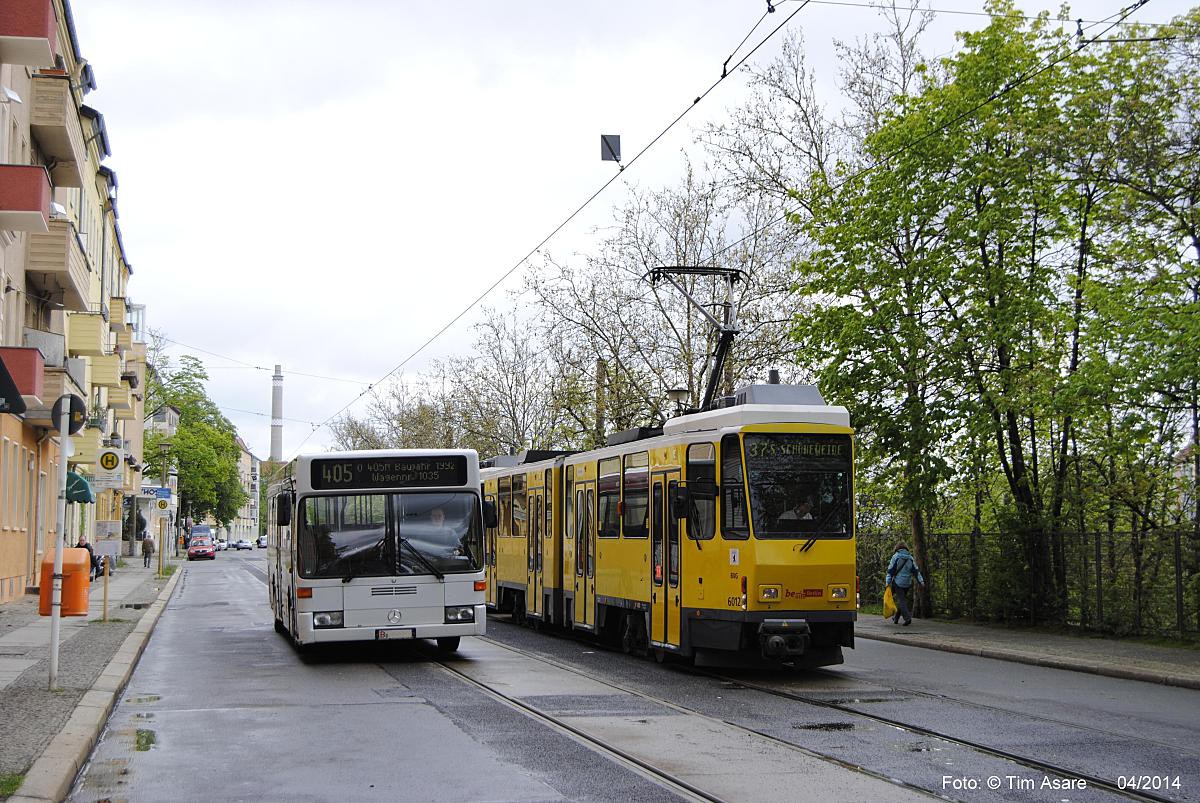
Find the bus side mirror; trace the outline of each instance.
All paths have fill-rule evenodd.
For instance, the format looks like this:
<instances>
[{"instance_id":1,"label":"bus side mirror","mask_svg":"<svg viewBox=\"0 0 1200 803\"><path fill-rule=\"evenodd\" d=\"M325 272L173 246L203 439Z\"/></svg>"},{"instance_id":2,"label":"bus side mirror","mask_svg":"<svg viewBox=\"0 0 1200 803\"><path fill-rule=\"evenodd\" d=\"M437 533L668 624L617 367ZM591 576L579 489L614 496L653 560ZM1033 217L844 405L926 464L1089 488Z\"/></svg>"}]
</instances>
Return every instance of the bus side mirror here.
<instances>
[{"instance_id":1,"label":"bus side mirror","mask_svg":"<svg viewBox=\"0 0 1200 803\"><path fill-rule=\"evenodd\" d=\"M486 500L482 502L483 516L483 521L485 528L490 529L497 527L498 523L498 517L495 502Z\"/></svg>"},{"instance_id":2,"label":"bus side mirror","mask_svg":"<svg viewBox=\"0 0 1200 803\"><path fill-rule=\"evenodd\" d=\"M276 516L277 524L282 527L290 526L292 520L293 494L289 493L283 493L278 496L276 502L277 507Z\"/></svg>"}]
</instances>

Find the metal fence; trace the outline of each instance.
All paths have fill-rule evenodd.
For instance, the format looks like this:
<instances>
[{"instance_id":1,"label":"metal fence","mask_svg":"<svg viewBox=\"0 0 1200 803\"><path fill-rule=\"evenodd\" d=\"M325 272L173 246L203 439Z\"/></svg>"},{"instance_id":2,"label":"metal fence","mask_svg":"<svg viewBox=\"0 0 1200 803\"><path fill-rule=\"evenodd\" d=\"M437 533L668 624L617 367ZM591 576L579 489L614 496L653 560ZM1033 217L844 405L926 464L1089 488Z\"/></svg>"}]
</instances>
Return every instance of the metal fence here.
<instances>
[{"instance_id":1,"label":"metal fence","mask_svg":"<svg viewBox=\"0 0 1200 803\"><path fill-rule=\"evenodd\" d=\"M1066 608L1051 622L1101 632L1135 635L1195 636L1200 629L1200 545L1190 529L1154 529L1142 532L1062 533L1065 572ZM928 533L926 543L927 566L921 566L929 587L933 615L946 617L1031 624L1029 612L1035 608L1028 599L1020 541L1016 534L992 532L968 533ZM881 601L887 564L898 541L912 542L907 533L858 532L858 564L863 604Z\"/></svg>"}]
</instances>

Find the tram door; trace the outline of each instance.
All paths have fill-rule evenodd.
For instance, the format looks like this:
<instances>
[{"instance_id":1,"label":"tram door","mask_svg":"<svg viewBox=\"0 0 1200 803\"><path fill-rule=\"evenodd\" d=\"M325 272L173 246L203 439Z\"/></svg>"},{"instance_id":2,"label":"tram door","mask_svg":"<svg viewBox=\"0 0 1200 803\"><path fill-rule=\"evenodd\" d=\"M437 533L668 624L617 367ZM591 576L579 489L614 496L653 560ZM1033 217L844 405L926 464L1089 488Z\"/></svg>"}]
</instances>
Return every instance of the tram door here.
<instances>
[{"instance_id":1,"label":"tram door","mask_svg":"<svg viewBox=\"0 0 1200 803\"><path fill-rule=\"evenodd\" d=\"M544 491L540 489L530 490L528 502L529 524L527 531L527 581L526 606L528 614L538 616L543 615L542 572L544 547L541 529L543 519L542 512Z\"/></svg>"},{"instance_id":2,"label":"tram door","mask_svg":"<svg viewBox=\"0 0 1200 803\"><path fill-rule=\"evenodd\" d=\"M575 544L576 552L574 589L575 593L574 616L574 625L590 629L595 628L595 566L596 536L594 512L595 506L595 482L579 483L576 495L576 521Z\"/></svg>"},{"instance_id":3,"label":"tram door","mask_svg":"<svg viewBox=\"0 0 1200 803\"><path fill-rule=\"evenodd\" d=\"M671 515L669 499L678 486L679 476L678 471L655 474L651 489L651 556L652 560L651 583L651 641L660 644L680 646L680 522Z\"/></svg>"}]
</instances>

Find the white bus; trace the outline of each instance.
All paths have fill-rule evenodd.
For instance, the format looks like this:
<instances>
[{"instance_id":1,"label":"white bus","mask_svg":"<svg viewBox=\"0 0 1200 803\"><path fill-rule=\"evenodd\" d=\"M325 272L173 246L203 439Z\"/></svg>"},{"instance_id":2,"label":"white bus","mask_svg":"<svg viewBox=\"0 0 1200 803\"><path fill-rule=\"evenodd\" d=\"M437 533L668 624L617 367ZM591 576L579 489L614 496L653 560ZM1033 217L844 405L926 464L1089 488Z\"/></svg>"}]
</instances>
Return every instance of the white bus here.
<instances>
[{"instance_id":1,"label":"white bus","mask_svg":"<svg viewBox=\"0 0 1200 803\"><path fill-rule=\"evenodd\" d=\"M481 503L478 458L474 450L370 450L302 455L288 464L268 492L268 590L276 631L290 636L299 649L316 643L366 640L435 639L440 650L453 653L464 635L483 635L486 627L483 549L484 510Z\"/></svg>"}]
</instances>

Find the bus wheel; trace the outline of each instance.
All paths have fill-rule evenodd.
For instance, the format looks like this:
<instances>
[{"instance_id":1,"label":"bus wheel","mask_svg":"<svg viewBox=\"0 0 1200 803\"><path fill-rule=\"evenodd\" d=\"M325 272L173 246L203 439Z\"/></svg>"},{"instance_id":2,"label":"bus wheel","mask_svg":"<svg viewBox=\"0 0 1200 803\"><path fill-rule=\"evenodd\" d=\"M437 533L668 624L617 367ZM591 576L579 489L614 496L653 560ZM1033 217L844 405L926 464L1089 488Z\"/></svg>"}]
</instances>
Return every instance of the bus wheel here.
<instances>
[{"instance_id":1,"label":"bus wheel","mask_svg":"<svg viewBox=\"0 0 1200 803\"><path fill-rule=\"evenodd\" d=\"M285 625L279 618L275 618L274 623L274 628L275 632L284 635L288 635L288 631Z\"/></svg>"},{"instance_id":2,"label":"bus wheel","mask_svg":"<svg viewBox=\"0 0 1200 803\"><path fill-rule=\"evenodd\" d=\"M455 636L453 637L440 637L436 639L437 648L439 652L448 654L457 652L460 644L461 637Z\"/></svg>"}]
</instances>

